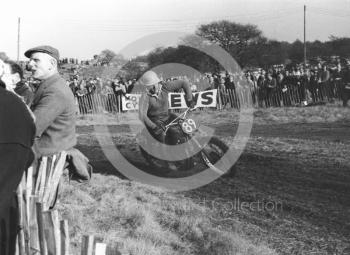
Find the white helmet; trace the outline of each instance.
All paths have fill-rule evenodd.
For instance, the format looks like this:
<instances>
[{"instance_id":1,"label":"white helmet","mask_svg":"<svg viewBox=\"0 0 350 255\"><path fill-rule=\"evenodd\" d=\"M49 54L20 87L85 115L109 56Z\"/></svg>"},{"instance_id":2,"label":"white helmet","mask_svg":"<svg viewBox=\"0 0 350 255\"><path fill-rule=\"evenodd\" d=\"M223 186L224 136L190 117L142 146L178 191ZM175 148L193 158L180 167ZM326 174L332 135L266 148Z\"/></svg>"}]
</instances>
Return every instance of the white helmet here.
<instances>
[{"instance_id":1,"label":"white helmet","mask_svg":"<svg viewBox=\"0 0 350 255\"><path fill-rule=\"evenodd\" d=\"M158 77L156 73L153 71L148 71L143 74L144 75L140 78L139 82L144 86L151 86L157 84L161 81Z\"/></svg>"}]
</instances>

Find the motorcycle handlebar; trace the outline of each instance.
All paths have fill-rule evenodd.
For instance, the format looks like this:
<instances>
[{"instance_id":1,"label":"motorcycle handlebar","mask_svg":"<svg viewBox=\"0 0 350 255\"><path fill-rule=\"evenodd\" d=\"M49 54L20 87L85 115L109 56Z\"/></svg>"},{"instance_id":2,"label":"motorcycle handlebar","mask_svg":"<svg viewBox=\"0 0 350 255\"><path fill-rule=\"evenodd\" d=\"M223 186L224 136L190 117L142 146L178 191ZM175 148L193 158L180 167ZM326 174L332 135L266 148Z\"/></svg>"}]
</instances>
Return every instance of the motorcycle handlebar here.
<instances>
[{"instance_id":1,"label":"motorcycle handlebar","mask_svg":"<svg viewBox=\"0 0 350 255\"><path fill-rule=\"evenodd\" d=\"M175 121L176 123L178 119L183 118L188 114L186 113L193 111L197 108L199 107L194 106L196 107L191 108L189 107L183 112L168 124L165 127L166 131L170 126L175 125Z\"/></svg>"}]
</instances>

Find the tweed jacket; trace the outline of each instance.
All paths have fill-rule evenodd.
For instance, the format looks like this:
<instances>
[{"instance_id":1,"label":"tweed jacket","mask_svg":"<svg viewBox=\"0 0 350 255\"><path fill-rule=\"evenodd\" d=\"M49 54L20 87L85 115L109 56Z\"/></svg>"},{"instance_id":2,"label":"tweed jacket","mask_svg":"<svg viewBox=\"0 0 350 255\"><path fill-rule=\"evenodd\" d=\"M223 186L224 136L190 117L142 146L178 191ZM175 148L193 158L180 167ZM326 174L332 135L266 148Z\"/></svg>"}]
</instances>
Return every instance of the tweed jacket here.
<instances>
[{"instance_id":1,"label":"tweed jacket","mask_svg":"<svg viewBox=\"0 0 350 255\"><path fill-rule=\"evenodd\" d=\"M73 147L76 143L75 123L76 123L75 105L73 93L67 85L64 79L59 76L59 74L55 74L47 79L42 81L35 93L31 108L36 118L36 136L34 144L34 151L37 157L44 156L48 156Z\"/></svg>"}]
</instances>

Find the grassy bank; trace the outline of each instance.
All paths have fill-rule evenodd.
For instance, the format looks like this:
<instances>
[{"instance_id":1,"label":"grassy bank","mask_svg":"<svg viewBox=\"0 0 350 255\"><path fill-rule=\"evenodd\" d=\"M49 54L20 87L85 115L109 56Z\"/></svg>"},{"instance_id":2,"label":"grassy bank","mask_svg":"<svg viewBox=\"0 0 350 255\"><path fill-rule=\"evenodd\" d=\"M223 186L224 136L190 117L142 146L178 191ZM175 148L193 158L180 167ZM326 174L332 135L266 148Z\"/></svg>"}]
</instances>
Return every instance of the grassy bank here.
<instances>
[{"instance_id":1,"label":"grassy bank","mask_svg":"<svg viewBox=\"0 0 350 255\"><path fill-rule=\"evenodd\" d=\"M123 180L113 176L107 176L96 174L90 184L86 185L64 182L58 207L63 217L69 221L73 250L73 254L78 254L82 234L94 234L98 239L102 240L110 245L114 245L127 254L140 255L196 254L201 255L224 254L250 254L255 255L276 254L264 244L254 244L240 233L229 231L215 225L211 220L215 218L212 210L194 203L191 199L169 193L163 190L148 186Z\"/></svg>"},{"instance_id":2,"label":"grassy bank","mask_svg":"<svg viewBox=\"0 0 350 255\"><path fill-rule=\"evenodd\" d=\"M350 248L349 201L349 165L350 137L349 130L350 110L336 105L326 106L255 109L253 126L247 146L237 163L237 175L233 178L221 178L210 184L195 190L177 194L172 194L160 189L120 179L115 176L115 171L103 154L96 139L92 134L94 127L88 125L106 124L111 125L109 131L111 136L120 150L128 152L131 162L142 159L136 145L134 136L127 127L128 122L136 123L134 114L129 113L105 116L101 119L90 116L85 116L79 120L79 148L95 163L97 172L89 185L65 182L62 187L62 191L59 208L70 222L72 242L75 246L73 254L78 254L82 234L94 234L103 241L116 245L128 254L267 254L345 254ZM238 111L214 111L208 110L194 114L202 123L214 127L218 136L234 148L232 131L239 118ZM237 198L247 203L278 201L282 206L282 210L273 211L269 210L231 210L227 206L235 202ZM202 201L208 201L204 207Z\"/></svg>"}]
</instances>

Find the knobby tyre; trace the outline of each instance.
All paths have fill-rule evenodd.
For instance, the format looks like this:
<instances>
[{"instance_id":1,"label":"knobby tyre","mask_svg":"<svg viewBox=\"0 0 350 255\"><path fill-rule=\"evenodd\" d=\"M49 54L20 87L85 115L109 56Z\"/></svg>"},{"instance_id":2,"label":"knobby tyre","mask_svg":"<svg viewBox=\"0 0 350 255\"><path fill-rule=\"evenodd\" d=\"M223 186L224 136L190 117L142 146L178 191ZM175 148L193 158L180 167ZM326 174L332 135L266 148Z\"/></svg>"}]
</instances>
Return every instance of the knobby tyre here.
<instances>
[{"instance_id":1,"label":"knobby tyre","mask_svg":"<svg viewBox=\"0 0 350 255\"><path fill-rule=\"evenodd\" d=\"M203 148L200 153L200 156L205 165L220 175L233 177L236 173L236 169L235 165L230 166L228 165L230 167L227 169L220 169L215 165L225 154L229 149L229 147L222 141L218 138L216 137L212 137L209 141ZM225 162L225 164L231 164L229 162Z\"/></svg>"}]
</instances>

